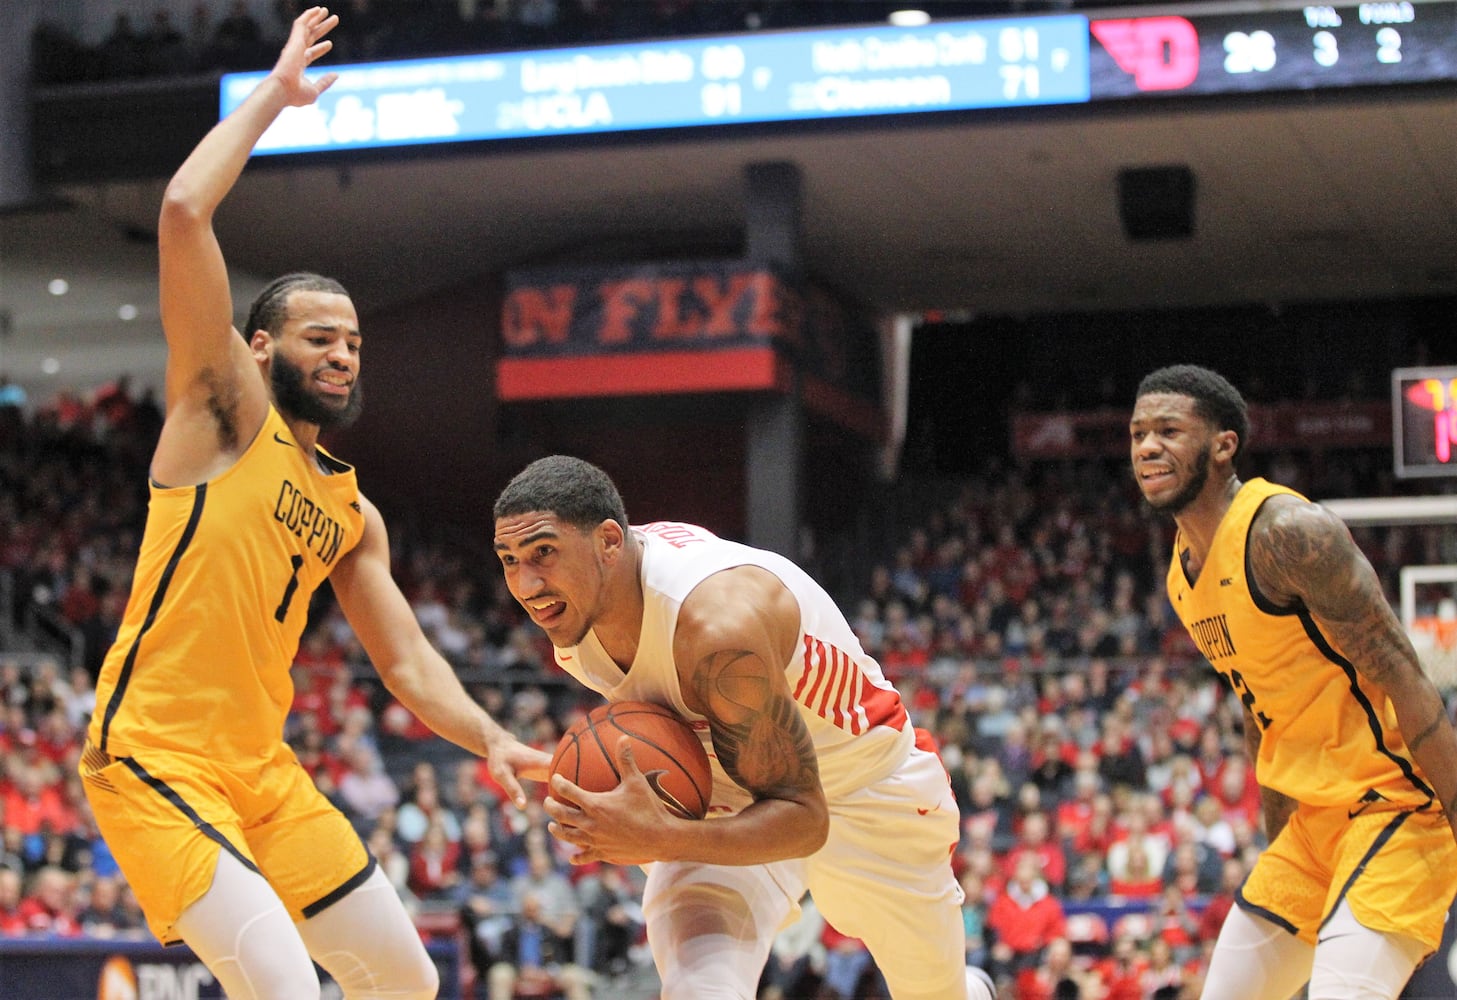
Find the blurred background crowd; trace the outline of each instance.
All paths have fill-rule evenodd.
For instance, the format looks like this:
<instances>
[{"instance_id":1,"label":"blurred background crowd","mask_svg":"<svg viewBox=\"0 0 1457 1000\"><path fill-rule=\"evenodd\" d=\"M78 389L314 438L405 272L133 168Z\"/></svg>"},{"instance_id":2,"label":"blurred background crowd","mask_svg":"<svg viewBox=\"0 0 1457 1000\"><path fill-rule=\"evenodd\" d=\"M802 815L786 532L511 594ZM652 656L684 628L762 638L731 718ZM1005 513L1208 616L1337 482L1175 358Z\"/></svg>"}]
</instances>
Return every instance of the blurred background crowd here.
<instances>
[{"instance_id":1,"label":"blurred background crowd","mask_svg":"<svg viewBox=\"0 0 1457 1000\"><path fill-rule=\"evenodd\" d=\"M1123 999L1195 996L1205 957L1237 886L1264 844L1257 786L1242 749L1239 705L1186 638L1161 591L1171 524L1142 511L1122 462L1100 460L1024 465L992 459L977 473L895 485L889 528L837 598L920 724L936 734L962 810L962 838L953 860L967 894L968 961L988 967L1017 1000L1073 996ZM93 824L75 771L83 730L94 707L94 680L125 603L145 509L146 466L160 417L155 400L122 382L0 410L0 778L0 935L147 936L138 910ZM507 804L481 763L433 736L382 688L326 589L317 598L294 671L295 703L287 738L320 787L346 812L412 908L424 935L460 943L478 996L530 995L526 981L538 967L565 996L627 996L610 985L646 973L638 869L570 865L535 799L524 811ZM509 598L487 538L474 551L403 524L392 529L395 571L421 622L482 704L524 739L549 750L570 721L596 701L555 668L543 637ZM805 919L783 935L764 977L763 997L879 997L867 952L818 918L810 904ZM1405 562L1457 562L1451 527L1359 528L1358 538L1388 585ZM548 960L520 957L523 926L549 939ZM1382 465L1357 454L1341 464L1342 476Z\"/></svg>"},{"instance_id":2,"label":"blurred background crowd","mask_svg":"<svg viewBox=\"0 0 1457 1000\"><path fill-rule=\"evenodd\" d=\"M1004 378L977 352L964 371L934 352L912 379L938 378L937 409L912 410L901 477L885 485L854 539L806 536L800 560L830 588L920 725L936 735L962 811L962 837L952 861L966 891L967 961L991 970L1009 999L1145 1000L1197 997L1205 960L1235 890L1265 844L1257 787L1243 750L1240 706L1187 638L1161 591L1172 526L1142 509L1124 460L1094 456L1029 464L1007 456L993 410L1124 408L1133 388L1066 365L1056 380ZM147 465L162 417L152 390L123 380L31 400L0 376L0 936L149 937L137 906L90 817L75 769L101 663L123 613L145 514ZM644 944L638 869L572 865L546 829L539 798L520 810L507 803L480 762L433 736L383 689L325 587L316 600L294 670L295 704L286 737L319 786L347 814L411 908L423 935L461 947L469 995L507 1000L513 996L623 997L652 976ZM341 61L879 20L900 4L860 0L344 0L335 45ZM507 594L488 538L445 537L401 511L388 511L395 574L422 624L480 702L524 740L547 749L596 700L554 667L549 646ZM202 0L194 5L159 3L150 21L120 12L103 40L82 39L47 21L33 35L34 82L49 85L266 68L301 3ZM780 936L760 987L765 1000L883 998L868 952L821 919L807 899L804 918ZM1247 469L1319 497L1393 495L1389 448L1326 454L1255 452ZM1258 332L1231 326L1232 377L1254 402L1380 398L1380 376L1318 382L1234 345L1283 335L1274 323ZM1402 565L1457 563L1457 531L1451 525L1354 529L1393 599ZM939 16L1091 6L1069 0L935 3ZM1029 327L1015 331L1031 354L1051 340Z\"/></svg>"}]
</instances>

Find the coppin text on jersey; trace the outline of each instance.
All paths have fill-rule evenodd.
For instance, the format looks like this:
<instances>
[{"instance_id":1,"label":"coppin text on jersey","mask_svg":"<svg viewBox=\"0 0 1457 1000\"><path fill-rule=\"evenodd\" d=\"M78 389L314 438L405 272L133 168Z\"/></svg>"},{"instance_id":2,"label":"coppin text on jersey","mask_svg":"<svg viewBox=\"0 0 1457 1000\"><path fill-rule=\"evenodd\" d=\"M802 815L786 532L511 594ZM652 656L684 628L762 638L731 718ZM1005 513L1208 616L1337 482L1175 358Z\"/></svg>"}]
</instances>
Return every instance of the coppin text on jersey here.
<instances>
[{"instance_id":1,"label":"coppin text on jersey","mask_svg":"<svg viewBox=\"0 0 1457 1000\"><path fill-rule=\"evenodd\" d=\"M1203 654L1211 663L1219 659L1236 655L1236 649L1224 614L1218 614L1192 623L1188 627L1188 631Z\"/></svg>"},{"instance_id":2,"label":"coppin text on jersey","mask_svg":"<svg viewBox=\"0 0 1457 1000\"><path fill-rule=\"evenodd\" d=\"M290 480L285 479L282 483L274 511L274 518L297 536L304 539L306 547L315 553L325 565L330 565L337 557L345 535L344 528L320 506L307 496Z\"/></svg>"}]
</instances>

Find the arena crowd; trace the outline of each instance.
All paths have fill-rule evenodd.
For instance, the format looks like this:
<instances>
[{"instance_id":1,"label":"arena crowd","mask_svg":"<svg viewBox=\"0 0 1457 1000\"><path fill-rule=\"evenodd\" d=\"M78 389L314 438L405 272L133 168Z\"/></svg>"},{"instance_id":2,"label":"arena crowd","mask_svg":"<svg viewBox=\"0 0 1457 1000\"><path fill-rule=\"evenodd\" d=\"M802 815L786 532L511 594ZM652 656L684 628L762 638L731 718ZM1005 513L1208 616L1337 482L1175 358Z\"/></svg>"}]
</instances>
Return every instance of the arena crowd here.
<instances>
[{"instance_id":1,"label":"arena crowd","mask_svg":"<svg viewBox=\"0 0 1457 1000\"><path fill-rule=\"evenodd\" d=\"M1243 876L1264 845L1257 788L1240 739L1240 706L1186 638L1160 590L1170 525L1143 512L1121 463L1093 461L1031 466L999 463L936 489L914 488L924 506L866 564L859 592L841 597L861 639L899 689L917 724L935 733L962 811L962 840L952 860L967 894L968 961L989 969L1016 1000L1072 996L1121 1000L1195 996L1206 955ZM65 391L36 406L0 405L0 595L0 876L0 935L147 937L140 913L91 819L75 770L100 663L124 607L145 508L146 465L159 422L156 401L121 381L84 393ZM645 965L638 869L572 865L549 833L539 799L513 808L480 762L434 737L382 688L327 591L318 599L294 667L295 701L287 738L319 786L345 811L412 909L423 934L460 944L478 995L500 997L540 974L570 997L612 996L611 982ZM481 702L525 740L547 749L594 700L555 668L546 641L505 592L493 557L445 547L407 526L393 530L395 572L420 621ZM763 979L763 997L879 997L865 948L824 923L808 905L806 919L783 935ZM1451 529L1361 529L1361 543L1389 586L1407 561L1453 561ZM548 945L534 963L519 952L525 926Z\"/></svg>"}]
</instances>

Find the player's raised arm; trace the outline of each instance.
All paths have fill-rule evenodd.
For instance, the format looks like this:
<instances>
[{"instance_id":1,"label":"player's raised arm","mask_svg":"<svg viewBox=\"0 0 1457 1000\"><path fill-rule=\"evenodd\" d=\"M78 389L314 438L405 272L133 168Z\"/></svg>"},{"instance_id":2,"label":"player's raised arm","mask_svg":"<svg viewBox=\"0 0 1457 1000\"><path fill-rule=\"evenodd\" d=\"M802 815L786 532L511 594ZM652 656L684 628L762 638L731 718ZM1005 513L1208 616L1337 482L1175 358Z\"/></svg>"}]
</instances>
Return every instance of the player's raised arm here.
<instances>
[{"instance_id":1,"label":"player's raised arm","mask_svg":"<svg viewBox=\"0 0 1457 1000\"><path fill-rule=\"evenodd\" d=\"M1440 807L1457 830L1457 734L1448 720L1441 696L1423 670L1410 641L1382 591L1378 577L1341 519L1321 506L1296 499L1272 498L1253 524L1250 539L1250 564L1260 586L1271 599L1284 606L1298 602L1309 610L1316 623L1362 676L1381 686L1390 700L1409 750L1431 782Z\"/></svg>"},{"instance_id":2,"label":"player's raised arm","mask_svg":"<svg viewBox=\"0 0 1457 1000\"><path fill-rule=\"evenodd\" d=\"M239 177L257 140L285 107L311 104L334 80L332 73L312 81L305 72L332 45L325 37L339 20L322 7L314 7L298 16L273 70L238 108L210 130L171 178L162 201L158 227L161 318L168 347L166 390L169 420L180 405L179 421L196 427L199 421L211 420L216 428L215 449L229 454L246 445L262 421L269 397L246 342L232 329L233 306L225 261L212 225L215 211ZM153 471L162 481L192 481L210 472L199 436L183 426L164 436L158 456L165 468Z\"/></svg>"}]
</instances>

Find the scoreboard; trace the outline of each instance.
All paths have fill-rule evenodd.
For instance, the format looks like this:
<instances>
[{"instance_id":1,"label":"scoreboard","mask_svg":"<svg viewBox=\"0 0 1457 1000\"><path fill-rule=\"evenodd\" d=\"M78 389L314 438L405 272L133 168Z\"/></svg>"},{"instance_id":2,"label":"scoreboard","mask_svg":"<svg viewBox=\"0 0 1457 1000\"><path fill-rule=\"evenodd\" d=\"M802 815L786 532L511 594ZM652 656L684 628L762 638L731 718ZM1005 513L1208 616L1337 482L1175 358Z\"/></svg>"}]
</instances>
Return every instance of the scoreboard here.
<instances>
[{"instance_id":1,"label":"scoreboard","mask_svg":"<svg viewBox=\"0 0 1457 1000\"><path fill-rule=\"evenodd\" d=\"M1115 99L1161 94L1219 94L1284 91L1457 80L1457 3L1382 2L1217 12L1189 8L1186 14L1120 18L1091 17L1089 27L1093 39L1091 99Z\"/></svg>"},{"instance_id":2,"label":"scoreboard","mask_svg":"<svg viewBox=\"0 0 1457 1000\"><path fill-rule=\"evenodd\" d=\"M1394 471L1399 478L1457 476L1457 367L1396 368L1392 373L1392 406Z\"/></svg>"},{"instance_id":3,"label":"scoreboard","mask_svg":"<svg viewBox=\"0 0 1457 1000\"><path fill-rule=\"evenodd\" d=\"M406 145L986 109L1154 100L1160 98L1457 82L1457 0L1396 0L1392 2L1291 6L1188 5L1172 8L937 21L917 28L886 25L756 33L317 67L340 74L337 82L313 106L286 109L254 149L261 155ZM235 109L267 73L225 73L220 83L220 114Z\"/></svg>"}]
</instances>

